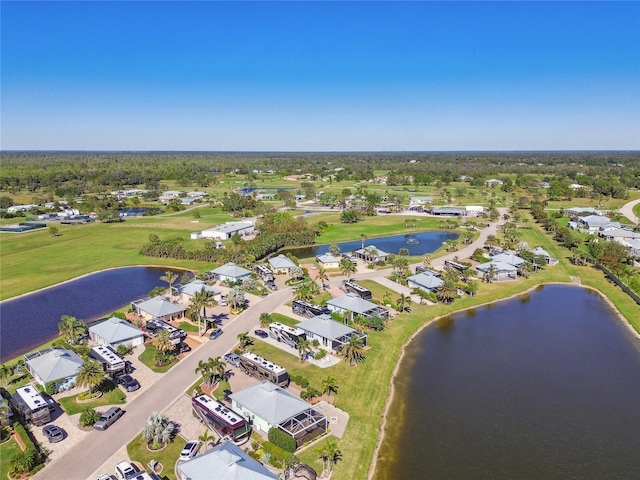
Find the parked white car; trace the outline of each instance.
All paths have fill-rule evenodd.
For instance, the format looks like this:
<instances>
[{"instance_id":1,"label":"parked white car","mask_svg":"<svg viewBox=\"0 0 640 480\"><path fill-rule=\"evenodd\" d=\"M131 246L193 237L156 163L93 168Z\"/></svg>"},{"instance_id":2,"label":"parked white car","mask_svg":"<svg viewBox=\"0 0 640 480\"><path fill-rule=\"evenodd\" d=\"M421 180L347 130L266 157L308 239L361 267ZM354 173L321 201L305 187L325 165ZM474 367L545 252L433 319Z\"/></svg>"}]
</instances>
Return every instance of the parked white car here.
<instances>
[{"instance_id":1,"label":"parked white car","mask_svg":"<svg viewBox=\"0 0 640 480\"><path fill-rule=\"evenodd\" d=\"M190 459L194 457L199 449L200 443L199 441L188 441L185 445L180 455L179 460L185 461Z\"/></svg>"}]
</instances>

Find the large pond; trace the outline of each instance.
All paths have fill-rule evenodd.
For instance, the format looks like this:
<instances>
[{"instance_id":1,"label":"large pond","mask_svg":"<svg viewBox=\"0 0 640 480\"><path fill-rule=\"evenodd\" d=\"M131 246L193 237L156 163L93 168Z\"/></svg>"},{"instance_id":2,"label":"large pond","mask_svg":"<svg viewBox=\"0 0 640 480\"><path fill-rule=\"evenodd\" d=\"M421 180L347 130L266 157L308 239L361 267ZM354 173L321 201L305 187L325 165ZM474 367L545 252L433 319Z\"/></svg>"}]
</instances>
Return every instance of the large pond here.
<instances>
[{"instance_id":1,"label":"large pond","mask_svg":"<svg viewBox=\"0 0 640 480\"><path fill-rule=\"evenodd\" d=\"M366 239L364 243L365 248L369 246L374 246L379 250L388 253L398 255L400 248L405 248L409 251L409 255L420 255L433 252L440 248L445 241L458 239L459 235L451 232L433 231L428 232L423 232ZM316 245L312 246L288 249L283 250L283 253L291 253L299 258L308 258L323 254L328 252L330 245ZM353 251L362 248L362 241L359 240L337 243L343 253Z\"/></svg>"},{"instance_id":2,"label":"large pond","mask_svg":"<svg viewBox=\"0 0 640 480\"><path fill-rule=\"evenodd\" d=\"M154 288L168 285L159 279L167 269L146 267L128 267L99 272L37 292L0 303L0 361L4 361L26 352L54 338L58 333L57 326L62 315L69 315L87 321L96 320L132 301L145 296Z\"/></svg>"},{"instance_id":3,"label":"large pond","mask_svg":"<svg viewBox=\"0 0 640 480\"><path fill-rule=\"evenodd\" d=\"M546 286L518 298L463 312L426 328L409 345L394 382L395 394L387 419L386 431L374 479L639 479L640 473L640 342L599 295L583 288L567 286Z\"/></svg>"}]
</instances>

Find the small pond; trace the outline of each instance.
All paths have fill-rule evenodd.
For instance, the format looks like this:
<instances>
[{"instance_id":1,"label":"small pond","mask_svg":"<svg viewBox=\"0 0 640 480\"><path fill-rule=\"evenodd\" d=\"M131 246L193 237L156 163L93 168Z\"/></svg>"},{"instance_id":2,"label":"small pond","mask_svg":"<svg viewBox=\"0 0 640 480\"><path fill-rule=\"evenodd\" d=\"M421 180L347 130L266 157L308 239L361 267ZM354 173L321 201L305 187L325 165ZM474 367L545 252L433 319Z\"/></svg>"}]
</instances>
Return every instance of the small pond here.
<instances>
[{"instance_id":1,"label":"small pond","mask_svg":"<svg viewBox=\"0 0 640 480\"><path fill-rule=\"evenodd\" d=\"M430 231L366 239L364 243L365 248L369 246L374 246L380 251L397 255L401 248L405 248L409 251L409 255L418 256L427 253L432 253L442 246L442 244L448 240L455 240L460 236L456 233L439 231ZM291 253L299 258L309 258L329 252L329 244L305 247L286 249L282 253ZM337 243L342 253L350 252L362 248L362 240L354 240L356 241L341 242Z\"/></svg>"},{"instance_id":2,"label":"small pond","mask_svg":"<svg viewBox=\"0 0 640 480\"><path fill-rule=\"evenodd\" d=\"M375 479L640 479L640 342L599 294L576 286L549 285L517 298L462 312L427 327L409 345L394 381L395 393L387 418L386 434L378 458Z\"/></svg>"},{"instance_id":3,"label":"small pond","mask_svg":"<svg viewBox=\"0 0 640 480\"><path fill-rule=\"evenodd\" d=\"M30 350L54 338L58 333L57 326L62 315L69 315L87 321L99 319L132 301L145 296L155 287L168 285L159 278L164 275L166 268L137 267L128 267L98 272L43 290L0 303L0 361L5 361Z\"/></svg>"}]
</instances>

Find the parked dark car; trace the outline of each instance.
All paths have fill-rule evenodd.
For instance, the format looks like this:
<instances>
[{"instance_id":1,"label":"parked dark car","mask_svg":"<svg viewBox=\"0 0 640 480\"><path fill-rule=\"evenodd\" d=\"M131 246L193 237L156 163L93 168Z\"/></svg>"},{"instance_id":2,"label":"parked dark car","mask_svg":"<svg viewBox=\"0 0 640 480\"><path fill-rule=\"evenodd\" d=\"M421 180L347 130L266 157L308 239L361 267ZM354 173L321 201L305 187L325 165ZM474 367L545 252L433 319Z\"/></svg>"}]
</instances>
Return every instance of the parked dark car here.
<instances>
[{"instance_id":1,"label":"parked dark car","mask_svg":"<svg viewBox=\"0 0 640 480\"><path fill-rule=\"evenodd\" d=\"M64 438L64 432L58 427L54 425L48 425L42 428L43 433L49 441L49 443L56 443L62 441Z\"/></svg>"},{"instance_id":2,"label":"parked dark car","mask_svg":"<svg viewBox=\"0 0 640 480\"><path fill-rule=\"evenodd\" d=\"M219 337L223 332L221 328L219 327L218 327L214 329L209 336L209 340L213 340Z\"/></svg>"},{"instance_id":3,"label":"parked dark car","mask_svg":"<svg viewBox=\"0 0 640 480\"><path fill-rule=\"evenodd\" d=\"M266 285L270 290L274 291L278 289L275 283L273 282L267 282Z\"/></svg>"},{"instance_id":4,"label":"parked dark car","mask_svg":"<svg viewBox=\"0 0 640 480\"><path fill-rule=\"evenodd\" d=\"M127 374L117 377L117 383L123 386L127 392L137 391L140 387L139 382L129 375Z\"/></svg>"},{"instance_id":5,"label":"parked dark car","mask_svg":"<svg viewBox=\"0 0 640 480\"><path fill-rule=\"evenodd\" d=\"M255 335L261 338L268 338L268 333L263 330L257 329L259 330L255 330L254 333Z\"/></svg>"},{"instance_id":6,"label":"parked dark car","mask_svg":"<svg viewBox=\"0 0 640 480\"><path fill-rule=\"evenodd\" d=\"M192 350L190 346L184 342L180 342L182 343L177 344L174 349L175 353L178 354L188 352Z\"/></svg>"}]
</instances>

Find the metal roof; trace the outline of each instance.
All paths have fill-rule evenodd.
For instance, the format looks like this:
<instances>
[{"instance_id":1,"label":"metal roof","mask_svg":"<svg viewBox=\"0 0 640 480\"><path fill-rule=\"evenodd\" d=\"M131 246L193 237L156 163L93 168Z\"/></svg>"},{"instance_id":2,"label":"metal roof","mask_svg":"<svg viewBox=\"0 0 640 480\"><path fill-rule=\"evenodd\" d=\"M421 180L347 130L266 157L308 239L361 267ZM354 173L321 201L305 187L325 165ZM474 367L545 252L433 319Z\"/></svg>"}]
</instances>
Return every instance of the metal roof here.
<instances>
[{"instance_id":1,"label":"metal roof","mask_svg":"<svg viewBox=\"0 0 640 480\"><path fill-rule=\"evenodd\" d=\"M136 304L137 308L155 317L161 317L185 311L186 308L175 304L167 300L161 296L157 296L147 300Z\"/></svg>"},{"instance_id":2,"label":"metal roof","mask_svg":"<svg viewBox=\"0 0 640 480\"><path fill-rule=\"evenodd\" d=\"M208 229L202 230L209 232L219 232L227 234L231 234L254 226L253 222L246 221L242 222L228 222Z\"/></svg>"},{"instance_id":3,"label":"metal roof","mask_svg":"<svg viewBox=\"0 0 640 480\"><path fill-rule=\"evenodd\" d=\"M79 369L84 362L75 352L64 349L53 349L49 351L26 361L28 368L38 376L45 383L74 376L77 375Z\"/></svg>"},{"instance_id":4,"label":"metal roof","mask_svg":"<svg viewBox=\"0 0 640 480\"><path fill-rule=\"evenodd\" d=\"M195 280L191 282L180 287L179 288L180 293L183 293L191 296L195 296L195 294L204 290L210 292L215 295L220 294L221 290L207 284L201 280Z\"/></svg>"},{"instance_id":5,"label":"metal roof","mask_svg":"<svg viewBox=\"0 0 640 480\"><path fill-rule=\"evenodd\" d=\"M232 278L238 278L246 276L252 273L248 270L238 266L232 262L228 263L210 271L212 274L224 276Z\"/></svg>"},{"instance_id":6,"label":"metal roof","mask_svg":"<svg viewBox=\"0 0 640 480\"><path fill-rule=\"evenodd\" d=\"M487 263L479 265L475 268L479 271L487 272L492 264L497 272L514 272L518 270L515 266L501 261L492 261Z\"/></svg>"},{"instance_id":7,"label":"metal roof","mask_svg":"<svg viewBox=\"0 0 640 480\"><path fill-rule=\"evenodd\" d=\"M511 265L517 267L527 262L519 256L507 253L502 253L491 257L493 262L503 262Z\"/></svg>"},{"instance_id":8,"label":"metal roof","mask_svg":"<svg viewBox=\"0 0 640 480\"><path fill-rule=\"evenodd\" d=\"M408 277L407 282L411 282L421 287L428 289L436 289L445 283L444 281L434 275L425 272Z\"/></svg>"},{"instance_id":9,"label":"metal roof","mask_svg":"<svg viewBox=\"0 0 640 480\"><path fill-rule=\"evenodd\" d=\"M353 333L355 330L341 323L332 320L330 316L325 314L313 317L298 324L298 328L318 336L331 340Z\"/></svg>"},{"instance_id":10,"label":"metal roof","mask_svg":"<svg viewBox=\"0 0 640 480\"><path fill-rule=\"evenodd\" d=\"M181 478L192 480L273 480L279 478L231 442L225 442L200 455L178 465L177 469L181 472Z\"/></svg>"},{"instance_id":11,"label":"metal roof","mask_svg":"<svg viewBox=\"0 0 640 480\"><path fill-rule=\"evenodd\" d=\"M89 328L89 332L101 338L108 343L118 343L145 335L143 332L126 321L115 317L112 317L107 320L98 324L94 325Z\"/></svg>"},{"instance_id":12,"label":"metal roof","mask_svg":"<svg viewBox=\"0 0 640 480\"><path fill-rule=\"evenodd\" d=\"M295 267L297 265L293 261L284 255L281 254L273 258L269 259L269 262L274 269L282 269L286 268L287 269Z\"/></svg>"},{"instance_id":13,"label":"metal roof","mask_svg":"<svg viewBox=\"0 0 640 480\"><path fill-rule=\"evenodd\" d=\"M326 254L316 256L317 261L321 263L339 263L340 260L336 257L328 253L324 253Z\"/></svg>"},{"instance_id":14,"label":"metal roof","mask_svg":"<svg viewBox=\"0 0 640 480\"><path fill-rule=\"evenodd\" d=\"M311 405L288 392L282 388L266 380L228 396L240 406L256 415L271 425L278 425L295 416L311 408Z\"/></svg>"},{"instance_id":15,"label":"metal roof","mask_svg":"<svg viewBox=\"0 0 640 480\"><path fill-rule=\"evenodd\" d=\"M354 293L346 293L348 294L327 301L327 305L329 305L358 314L363 314L379 307L375 304L367 300L363 299Z\"/></svg>"},{"instance_id":16,"label":"metal roof","mask_svg":"<svg viewBox=\"0 0 640 480\"><path fill-rule=\"evenodd\" d=\"M545 250L541 247L537 247L530 251L532 253L537 256L544 256L550 258L550 254Z\"/></svg>"}]
</instances>

